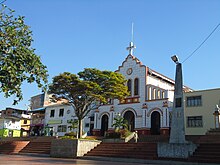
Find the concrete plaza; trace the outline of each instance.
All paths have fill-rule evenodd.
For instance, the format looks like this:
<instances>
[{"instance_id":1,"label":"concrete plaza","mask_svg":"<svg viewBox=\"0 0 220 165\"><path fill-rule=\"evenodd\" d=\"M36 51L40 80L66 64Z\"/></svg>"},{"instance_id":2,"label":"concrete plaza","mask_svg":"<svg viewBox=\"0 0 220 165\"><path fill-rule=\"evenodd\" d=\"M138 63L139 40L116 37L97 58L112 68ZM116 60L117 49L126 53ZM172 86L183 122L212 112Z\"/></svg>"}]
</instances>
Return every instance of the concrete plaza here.
<instances>
[{"instance_id":1,"label":"concrete plaza","mask_svg":"<svg viewBox=\"0 0 220 165\"><path fill-rule=\"evenodd\" d=\"M51 165L58 164L69 165L67 164L76 165L134 165L132 164L139 165L152 165L156 164L165 165L212 165L208 163L197 163L185 162L169 161L151 160L153 161L147 160L134 159L110 158L111 157L107 158L94 157L91 159L87 158L79 159L72 159L58 158L54 158L42 156L20 155L8 155L0 154L0 165Z\"/></svg>"},{"instance_id":2,"label":"concrete plaza","mask_svg":"<svg viewBox=\"0 0 220 165\"><path fill-rule=\"evenodd\" d=\"M92 160L74 159L57 158L45 157L21 155L6 155L0 154L0 165L51 165L58 164L69 165L67 164L76 165L131 165L135 163L129 162L116 162L100 160ZM136 163L134 164L141 165L145 165L142 163Z\"/></svg>"}]
</instances>

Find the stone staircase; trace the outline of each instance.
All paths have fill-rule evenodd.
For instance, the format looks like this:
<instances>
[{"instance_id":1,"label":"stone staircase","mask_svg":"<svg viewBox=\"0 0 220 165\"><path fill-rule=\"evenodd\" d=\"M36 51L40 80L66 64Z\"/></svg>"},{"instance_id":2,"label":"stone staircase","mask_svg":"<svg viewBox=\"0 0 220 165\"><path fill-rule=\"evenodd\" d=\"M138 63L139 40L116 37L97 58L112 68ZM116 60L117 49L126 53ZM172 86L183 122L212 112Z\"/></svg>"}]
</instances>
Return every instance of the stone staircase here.
<instances>
[{"instance_id":1,"label":"stone staircase","mask_svg":"<svg viewBox=\"0 0 220 165\"><path fill-rule=\"evenodd\" d=\"M0 141L0 153L3 154L45 154L49 155L50 154L51 142L55 137L24 137L26 138L20 137L22 138L5 138Z\"/></svg>"},{"instance_id":2,"label":"stone staircase","mask_svg":"<svg viewBox=\"0 0 220 165\"><path fill-rule=\"evenodd\" d=\"M23 154L45 154L49 155L50 154L51 144L52 139L54 139L54 137L39 137L35 139L34 139L25 147L18 153Z\"/></svg>"},{"instance_id":3,"label":"stone staircase","mask_svg":"<svg viewBox=\"0 0 220 165\"><path fill-rule=\"evenodd\" d=\"M24 147L28 145L29 141L11 141L7 142L2 142L0 145L0 153L3 154L16 154L20 152Z\"/></svg>"},{"instance_id":4,"label":"stone staircase","mask_svg":"<svg viewBox=\"0 0 220 165\"><path fill-rule=\"evenodd\" d=\"M213 144L209 143L203 143L199 145L199 146L194 153L189 159L189 161L195 162L199 162L203 163L201 162L212 163L220 163L220 143L216 144L218 143Z\"/></svg>"},{"instance_id":5,"label":"stone staircase","mask_svg":"<svg viewBox=\"0 0 220 165\"><path fill-rule=\"evenodd\" d=\"M194 153L189 159L189 161L198 162L216 163L220 163L220 129L210 129L206 134L206 135L200 137L197 141L198 145L199 145L198 147Z\"/></svg>"},{"instance_id":6,"label":"stone staircase","mask_svg":"<svg viewBox=\"0 0 220 165\"><path fill-rule=\"evenodd\" d=\"M110 157L131 158L146 159L156 159L157 157L157 144L155 143L140 142L138 143L102 143L93 149L84 156L91 156Z\"/></svg>"},{"instance_id":7,"label":"stone staircase","mask_svg":"<svg viewBox=\"0 0 220 165\"><path fill-rule=\"evenodd\" d=\"M207 135L220 135L220 128L213 128L209 130L206 134Z\"/></svg>"},{"instance_id":8,"label":"stone staircase","mask_svg":"<svg viewBox=\"0 0 220 165\"><path fill-rule=\"evenodd\" d=\"M168 142L169 140L169 136L161 135L139 135L138 143L139 142L155 142L153 143L162 142Z\"/></svg>"}]
</instances>

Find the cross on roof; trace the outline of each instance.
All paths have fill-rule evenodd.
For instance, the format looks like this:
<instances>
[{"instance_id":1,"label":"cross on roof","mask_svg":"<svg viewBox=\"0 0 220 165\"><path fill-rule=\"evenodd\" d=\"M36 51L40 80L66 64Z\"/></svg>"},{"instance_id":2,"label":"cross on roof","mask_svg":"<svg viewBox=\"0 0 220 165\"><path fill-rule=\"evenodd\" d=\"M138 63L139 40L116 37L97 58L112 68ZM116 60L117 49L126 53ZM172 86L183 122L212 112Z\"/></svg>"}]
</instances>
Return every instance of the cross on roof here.
<instances>
[{"instance_id":1,"label":"cross on roof","mask_svg":"<svg viewBox=\"0 0 220 165\"><path fill-rule=\"evenodd\" d=\"M133 50L137 47L132 43L134 42L130 42L129 47L127 47L127 50L129 50L129 54L132 55L133 55Z\"/></svg>"}]
</instances>

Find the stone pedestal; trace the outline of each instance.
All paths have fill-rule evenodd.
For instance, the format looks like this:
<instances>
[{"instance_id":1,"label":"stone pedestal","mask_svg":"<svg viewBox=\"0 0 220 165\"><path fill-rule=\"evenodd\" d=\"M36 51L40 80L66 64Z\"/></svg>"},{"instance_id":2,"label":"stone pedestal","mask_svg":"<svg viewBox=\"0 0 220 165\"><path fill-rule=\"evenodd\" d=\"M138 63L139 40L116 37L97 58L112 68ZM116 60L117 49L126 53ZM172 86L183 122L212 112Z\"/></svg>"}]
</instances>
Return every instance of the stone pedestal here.
<instances>
[{"instance_id":1,"label":"stone pedestal","mask_svg":"<svg viewBox=\"0 0 220 165\"><path fill-rule=\"evenodd\" d=\"M101 143L101 141L95 140L89 140L67 139L54 139L53 141L52 139L50 155L51 157L66 158L76 158L81 157L89 151L94 148L99 144Z\"/></svg>"},{"instance_id":2,"label":"stone pedestal","mask_svg":"<svg viewBox=\"0 0 220 165\"><path fill-rule=\"evenodd\" d=\"M158 148L158 157L175 158L187 158L191 155L192 155L195 150L197 147L197 145L192 143L158 143L157 150Z\"/></svg>"},{"instance_id":3,"label":"stone pedestal","mask_svg":"<svg viewBox=\"0 0 220 165\"><path fill-rule=\"evenodd\" d=\"M198 147L194 144L186 141L185 138L184 114L183 88L182 67L180 62L179 64L177 57L173 55L172 60L174 56L174 61L176 64L175 88L174 93L174 97L172 113L171 131L170 136L169 143L158 143L157 147L158 151L158 157L175 158L187 158L191 155L192 155L195 150Z\"/></svg>"}]
</instances>

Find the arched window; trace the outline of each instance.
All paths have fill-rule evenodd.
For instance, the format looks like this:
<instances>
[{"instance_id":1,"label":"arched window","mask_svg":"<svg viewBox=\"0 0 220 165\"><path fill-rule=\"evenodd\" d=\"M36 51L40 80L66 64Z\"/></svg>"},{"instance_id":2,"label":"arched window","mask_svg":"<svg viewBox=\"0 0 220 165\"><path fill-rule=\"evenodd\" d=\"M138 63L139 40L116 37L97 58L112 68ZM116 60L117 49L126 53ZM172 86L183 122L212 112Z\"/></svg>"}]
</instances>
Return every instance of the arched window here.
<instances>
[{"instance_id":1,"label":"arched window","mask_svg":"<svg viewBox=\"0 0 220 165\"><path fill-rule=\"evenodd\" d=\"M151 92L152 88L150 86L148 89L148 100L151 100L152 98L152 90Z\"/></svg>"},{"instance_id":2,"label":"arched window","mask_svg":"<svg viewBox=\"0 0 220 165\"><path fill-rule=\"evenodd\" d=\"M165 92L163 90L162 94L162 98L165 98Z\"/></svg>"},{"instance_id":3,"label":"arched window","mask_svg":"<svg viewBox=\"0 0 220 165\"><path fill-rule=\"evenodd\" d=\"M135 78L134 83L134 95L139 95L139 79L137 78Z\"/></svg>"},{"instance_id":4,"label":"arched window","mask_svg":"<svg viewBox=\"0 0 220 165\"><path fill-rule=\"evenodd\" d=\"M160 95L161 97L160 93L161 93L159 89L157 92L157 99L159 99L161 98Z\"/></svg>"},{"instance_id":5,"label":"arched window","mask_svg":"<svg viewBox=\"0 0 220 165\"><path fill-rule=\"evenodd\" d=\"M127 83L128 90L130 94L131 97L132 91L132 82L130 78Z\"/></svg>"},{"instance_id":6,"label":"arched window","mask_svg":"<svg viewBox=\"0 0 220 165\"><path fill-rule=\"evenodd\" d=\"M156 90L156 89L153 89L153 99L156 99L156 93L157 95Z\"/></svg>"}]
</instances>

